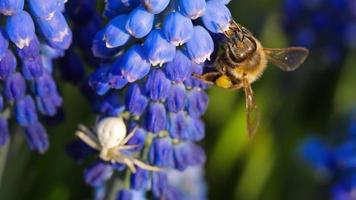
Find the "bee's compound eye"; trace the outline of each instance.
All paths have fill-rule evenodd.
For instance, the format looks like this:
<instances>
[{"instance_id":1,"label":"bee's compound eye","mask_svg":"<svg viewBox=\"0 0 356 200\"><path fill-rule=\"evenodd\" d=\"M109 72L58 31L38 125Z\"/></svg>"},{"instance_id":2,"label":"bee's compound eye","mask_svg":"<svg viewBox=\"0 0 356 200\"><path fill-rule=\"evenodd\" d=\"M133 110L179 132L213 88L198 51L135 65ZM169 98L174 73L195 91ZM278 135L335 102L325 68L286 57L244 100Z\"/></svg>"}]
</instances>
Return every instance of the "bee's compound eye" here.
<instances>
[{"instance_id":1,"label":"bee's compound eye","mask_svg":"<svg viewBox=\"0 0 356 200\"><path fill-rule=\"evenodd\" d=\"M103 147L108 148L112 148L118 145L126 136L126 126L122 118L112 117L109 117L105 118L100 121L99 122L97 126L97 136L99 141L102 146Z\"/></svg>"}]
</instances>

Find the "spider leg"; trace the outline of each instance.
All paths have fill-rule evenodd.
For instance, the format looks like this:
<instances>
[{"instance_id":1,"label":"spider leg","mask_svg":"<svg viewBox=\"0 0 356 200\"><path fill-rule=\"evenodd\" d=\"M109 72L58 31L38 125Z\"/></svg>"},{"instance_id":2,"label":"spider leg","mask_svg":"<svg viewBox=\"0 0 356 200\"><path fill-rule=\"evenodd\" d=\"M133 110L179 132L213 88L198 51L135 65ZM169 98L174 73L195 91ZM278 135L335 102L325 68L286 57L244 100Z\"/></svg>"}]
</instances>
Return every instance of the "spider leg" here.
<instances>
[{"instance_id":1,"label":"spider leg","mask_svg":"<svg viewBox=\"0 0 356 200\"><path fill-rule=\"evenodd\" d=\"M119 145L121 145L125 144L133 137L136 132L138 128L137 125L125 138L121 141Z\"/></svg>"},{"instance_id":2,"label":"spider leg","mask_svg":"<svg viewBox=\"0 0 356 200\"><path fill-rule=\"evenodd\" d=\"M89 137L94 141L99 144L100 144L100 143L96 136L94 132L85 126L81 124L79 124L78 129L84 132Z\"/></svg>"},{"instance_id":3,"label":"spider leg","mask_svg":"<svg viewBox=\"0 0 356 200\"><path fill-rule=\"evenodd\" d=\"M145 163L139 160L134 158L130 158L134 164L135 164L141 168L149 171L161 171L162 169L163 168L156 167Z\"/></svg>"},{"instance_id":4,"label":"spider leg","mask_svg":"<svg viewBox=\"0 0 356 200\"><path fill-rule=\"evenodd\" d=\"M79 130L77 130L76 133L77 136L84 142L91 147L95 149L100 151L101 150L101 146L94 140L84 132Z\"/></svg>"},{"instance_id":5,"label":"spider leg","mask_svg":"<svg viewBox=\"0 0 356 200\"><path fill-rule=\"evenodd\" d=\"M125 163L128 167L132 173L136 173L136 168L133 161L130 159L126 157L125 157L123 158L122 159L122 163Z\"/></svg>"},{"instance_id":6,"label":"spider leg","mask_svg":"<svg viewBox=\"0 0 356 200\"><path fill-rule=\"evenodd\" d=\"M139 145L122 145L124 146L120 146L115 149L119 150L129 150L137 147Z\"/></svg>"}]
</instances>

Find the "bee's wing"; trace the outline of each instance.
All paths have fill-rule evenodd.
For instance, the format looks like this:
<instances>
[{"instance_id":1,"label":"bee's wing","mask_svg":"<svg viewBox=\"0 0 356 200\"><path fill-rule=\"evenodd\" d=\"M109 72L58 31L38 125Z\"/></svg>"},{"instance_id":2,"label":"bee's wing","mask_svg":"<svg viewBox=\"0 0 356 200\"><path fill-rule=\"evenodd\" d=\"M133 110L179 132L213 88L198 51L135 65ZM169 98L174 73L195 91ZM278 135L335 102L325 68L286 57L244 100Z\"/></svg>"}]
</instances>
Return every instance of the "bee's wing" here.
<instances>
[{"instance_id":1,"label":"bee's wing","mask_svg":"<svg viewBox=\"0 0 356 200\"><path fill-rule=\"evenodd\" d=\"M246 111L247 129L249 137L250 138L252 138L255 134L258 128L260 120L260 113L255 101L254 94L250 84L249 84L247 80L243 80L244 89L246 101Z\"/></svg>"},{"instance_id":2,"label":"bee's wing","mask_svg":"<svg viewBox=\"0 0 356 200\"><path fill-rule=\"evenodd\" d=\"M307 57L309 53L308 49L301 47L291 47L287 48L264 48L264 51L266 55L268 60L279 68L284 71L292 71L296 69L304 62Z\"/></svg>"}]
</instances>

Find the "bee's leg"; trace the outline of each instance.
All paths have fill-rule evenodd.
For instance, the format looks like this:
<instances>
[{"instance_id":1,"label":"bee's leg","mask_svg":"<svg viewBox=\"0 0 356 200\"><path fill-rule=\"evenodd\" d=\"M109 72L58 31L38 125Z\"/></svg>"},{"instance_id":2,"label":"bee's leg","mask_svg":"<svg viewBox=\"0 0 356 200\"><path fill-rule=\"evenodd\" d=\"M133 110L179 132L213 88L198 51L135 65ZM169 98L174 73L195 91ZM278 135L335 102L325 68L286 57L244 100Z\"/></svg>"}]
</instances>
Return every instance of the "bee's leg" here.
<instances>
[{"instance_id":1,"label":"bee's leg","mask_svg":"<svg viewBox=\"0 0 356 200\"><path fill-rule=\"evenodd\" d=\"M208 72L201 75L193 73L193 76L198 79L204 82L205 83L212 85L215 84L216 79L220 76L221 76L221 73L217 71L212 71L214 72Z\"/></svg>"},{"instance_id":2,"label":"bee's leg","mask_svg":"<svg viewBox=\"0 0 356 200\"><path fill-rule=\"evenodd\" d=\"M243 85L240 79L237 78L234 73L233 68L227 68L226 72L226 76L229 77L229 78L232 83L232 86L231 84L230 89L232 89L237 90L242 88L243 86Z\"/></svg>"}]
</instances>

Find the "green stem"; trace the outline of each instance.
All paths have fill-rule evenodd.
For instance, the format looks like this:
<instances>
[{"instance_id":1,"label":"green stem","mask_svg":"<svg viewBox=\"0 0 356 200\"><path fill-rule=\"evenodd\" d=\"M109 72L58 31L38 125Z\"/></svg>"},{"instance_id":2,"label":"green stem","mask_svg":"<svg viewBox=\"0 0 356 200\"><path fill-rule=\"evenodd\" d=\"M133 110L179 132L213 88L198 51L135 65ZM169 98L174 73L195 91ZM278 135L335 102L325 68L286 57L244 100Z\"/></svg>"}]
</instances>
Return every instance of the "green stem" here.
<instances>
[{"instance_id":1,"label":"green stem","mask_svg":"<svg viewBox=\"0 0 356 200\"><path fill-rule=\"evenodd\" d=\"M4 145L6 146L1 147L0 152L0 186L1 186L4 173L7 161L7 157L10 147L10 141L9 141Z\"/></svg>"}]
</instances>

